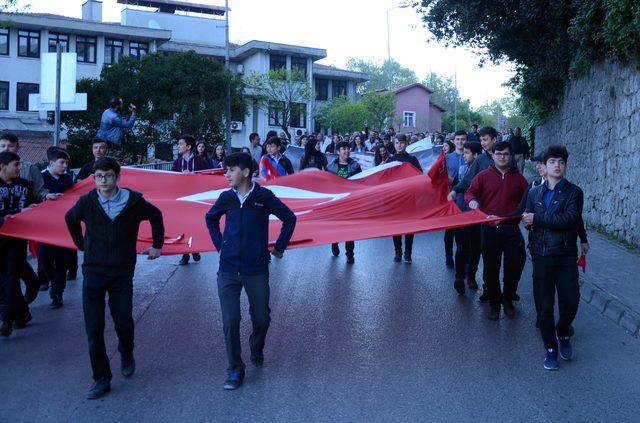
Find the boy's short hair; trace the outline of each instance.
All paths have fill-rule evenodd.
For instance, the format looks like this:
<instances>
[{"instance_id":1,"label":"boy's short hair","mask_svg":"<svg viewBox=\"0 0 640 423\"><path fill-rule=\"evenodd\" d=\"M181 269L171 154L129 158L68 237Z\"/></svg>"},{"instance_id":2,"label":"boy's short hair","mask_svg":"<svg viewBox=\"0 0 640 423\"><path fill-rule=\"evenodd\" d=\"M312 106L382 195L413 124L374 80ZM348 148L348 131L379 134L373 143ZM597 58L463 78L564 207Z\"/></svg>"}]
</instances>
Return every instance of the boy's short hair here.
<instances>
[{"instance_id":1,"label":"boy's short hair","mask_svg":"<svg viewBox=\"0 0 640 423\"><path fill-rule=\"evenodd\" d=\"M463 148L466 149L470 150L473 154L481 154L482 152L482 147L480 143L479 142L471 141L467 141L466 143L465 141Z\"/></svg>"},{"instance_id":2,"label":"boy's short hair","mask_svg":"<svg viewBox=\"0 0 640 423\"><path fill-rule=\"evenodd\" d=\"M103 143L108 144L107 141L101 138L97 137L96 137L92 139L92 144Z\"/></svg>"},{"instance_id":3,"label":"boy's short hair","mask_svg":"<svg viewBox=\"0 0 640 423\"><path fill-rule=\"evenodd\" d=\"M60 159L64 159L68 161L70 160L70 157L66 150L63 149L59 147L58 147L53 146L48 148L46 153L48 161L56 161Z\"/></svg>"},{"instance_id":4,"label":"boy's short hair","mask_svg":"<svg viewBox=\"0 0 640 423\"><path fill-rule=\"evenodd\" d=\"M457 136L463 136L468 137L467 132L463 130L459 130L454 133L454 139Z\"/></svg>"},{"instance_id":5,"label":"boy's short hair","mask_svg":"<svg viewBox=\"0 0 640 423\"><path fill-rule=\"evenodd\" d=\"M19 140L17 136L13 133L9 132L3 132L0 136L0 140L5 140L10 142L19 146Z\"/></svg>"},{"instance_id":6,"label":"boy's short hair","mask_svg":"<svg viewBox=\"0 0 640 423\"><path fill-rule=\"evenodd\" d=\"M179 137L179 141L181 139L183 139L188 146L191 146L191 151L194 151L196 147L196 142L194 137L190 135L184 134Z\"/></svg>"},{"instance_id":7,"label":"boy's short hair","mask_svg":"<svg viewBox=\"0 0 640 423\"><path fill-rule=\"evenodd\" d=\"M274 144L281 147L282 143L281 139L277 136L273 136L269 138L268 138L265 144L265 147L270 144Z\"/></svg>"},{"instance_id":8,"label":"boy's short hair","mask_svg":"<svg viewBox=\"0 0 640 423\"><path fill-rule=\"evenodd\" d=\"M512 152L512 148L510 143L506 141L500 141L496 143L495 143L493 147L493 152L499 151L503 151L508 149L510 153Z\"/></svg>"},{"instance_id":9,"label":"boy's short hair","mask_svg":"<svg viewBox=\"0 0 640 423\"><path fill-rule=\"evenodd\" d=\"M476 123L475 123L471 126L477 128L478 128L478 124Z\"/></svg>"},{"instance_id":10,"label":"boy's short hair","mask_svg":"<svg viewBox=\"0 0 640 423\"><path fill-rule=\"evenodd\" d=\"M559 145L550 145L544 152L541 159L542 163L546 165L547 161L552 158L558 158L563 159L565 163L568 161L569 154L567 149L563 146Z\"/></svg>"},{"instance_id":11,"label":"boy's short hair","mask_svg":"<svg viewBox=\"0 0 640 423\"><path fill-rule=\"evenodd\" d=\"M14 161L18 161L20 160L20 156L16 153L7 151L0 153L0 164L8 165L10 163Z\"/></svg>"},{"instance_id":12,"label":"boy's short hair","mask_svg":"<svg viewBox=\"0 0 640 423\"><path fill-rule=\"evenodd\" d=\"M497 138L498 135L496 129L490 126L488 126L481 128L478 132L479 136L481 137L485 135L489 135L492 138Z\"/></svg>"},{"instance_id":13,"label":"boy's short hair","mask_svg":"<svg viewBox=\"0 0 640 423\"><path fill-rule=\"evenodd\" d=\"M93 167L93 174L98 170L105 171L113 170L116 176L120 174L121 168L120 164L114 159L110 157L103 157L96 161Z\"/></svg>"},{"instance_id":14,"label":"boy's short hair","mask_svg":"<svg viewBox=\"0 0 640 423\"><path fill-rule=\"evenodd\" d=\"M233 153L228 156L224 159L224 168L234 167L238 166L241 170L250 169L250 175L255 171L254 166L254 161L251 155L247 153L241 152Z\"/></svg>"},{"instance_id":15,"label":"boy's short hair","mask_svg":"<svg viewBox=\"0 0 640 423\"><path fill-rule=\"evenodd\" d=\"M400 142L408 143L407 136L405 133L401 133L396 135L396 140Z\"/></svg>"},{"instance_id":16,"label":"boy's short hair","mask_svg":"<svg viewBox=\"0 0 640 423\"><path fill-rule=\"evenodd\" d=\"M113 97L109 102L110 107L113 108L118 107L116 106L122 105L122 99L118 97Z\"/></svg>"},{"instance_id":17,"label":"boy's short hair","mask_svg":"<svg viewBox=\"0 0 640 423\"><path fill-rule=\"evenodd\" d=\"M346 147L350 148L350 146L349 142L345 141L341 141L336 144L336 149L335 147L336 152L340 150L340 148L342 148Z\"/></svg>"},{"instance_id":18,"label":"boy's short hair","mask_svg":"<svg viewBox=\"0 0 640 423\"><path fill-rule=\"evenodd\" d=\"M257 137L259 137L259 134L254 132L249 135L249 140L252 141Z\"/></svg>"}]
</instances>

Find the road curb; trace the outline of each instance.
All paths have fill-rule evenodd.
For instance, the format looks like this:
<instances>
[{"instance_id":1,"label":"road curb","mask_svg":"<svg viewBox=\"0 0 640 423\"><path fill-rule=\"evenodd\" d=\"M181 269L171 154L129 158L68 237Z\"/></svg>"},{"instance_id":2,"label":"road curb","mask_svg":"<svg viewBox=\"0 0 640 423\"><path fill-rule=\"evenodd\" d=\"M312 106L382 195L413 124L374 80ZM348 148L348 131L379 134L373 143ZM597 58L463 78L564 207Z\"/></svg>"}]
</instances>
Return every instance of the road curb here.
<instances>
[{"instance_id":1,"label":"road curb","mask_svg":"<svg viewBox=\"0 0 640 423\"><path fill-rule=\"evenodd\" d=\"M626 330L631 336L638 337L640 330L640 314L635 312L628 307L616 297L608 293L590 281L582 274L580 276L580 287L581 299L595 308L602 314Z\"/></svg>"}]
</instances>

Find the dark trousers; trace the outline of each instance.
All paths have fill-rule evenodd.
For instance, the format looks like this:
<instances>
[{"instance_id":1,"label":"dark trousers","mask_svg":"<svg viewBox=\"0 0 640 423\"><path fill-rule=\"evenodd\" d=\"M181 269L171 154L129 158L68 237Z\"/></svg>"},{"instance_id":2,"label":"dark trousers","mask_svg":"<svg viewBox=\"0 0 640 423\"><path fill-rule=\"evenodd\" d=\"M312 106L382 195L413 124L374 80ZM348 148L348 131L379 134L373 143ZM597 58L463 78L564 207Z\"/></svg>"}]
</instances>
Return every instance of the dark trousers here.
<instances>
[{"instance_id":1,"label":"dark trousers","mask_svg":"<svg viewBox=\"0 0 640 423\"><path fill-rule=\"evenodd\" d=\"M41 281L36 273L26 259L26 255L20 274L20 278L24 281L26 287L25 296L29 296L32 300L36 297L39 290Z\"/></svg>"},{"instance_id":2,"label":"dark trousers","mask_svg":"<svg viewBox=\"0 0 640 423\"><path fill-rule=\"evenodd\" d=\"M119 341L118 350L123 356L128 357L132 355L134 347L134 323L132 315L132 276L110 276L94 273L85 273L83 280L83 303L85 326L88 339L90 357L94 380L105 378L110 380L112 376L104 339L105 317L105 297L108 292L109 306L115 329Z\"/></svg>"},{"instance_id":3,"label":"dark trousers","mask_svg":"<svg viewBox=\"0 0 640 423\"><path fill-rule=\"evenodd\" d=\"M545 348L558 350L556 336L569 336L570 327L577 313L580 298L579 275L575 257L550 256L546 257L532 255L533 269L533 281L534 297L539 325ZM558 298L559 318L556 325L554 311L556 291Z\"/></svg>"},{"instance_id":4,"label":"dark trousers","mask_svg":"<svg viewBox=\"0 0 640 423\"><path fill-rule=\"evenodd\" d=\"M219 273L217 283L223 321L223 328L229 365L227 371L241 370L245 368L241 355L240 326L241 319L240 302L240 296L243 286L249 301L249 308L253 329L249 339L250 348L252 357L262 357L267 333L270 323L270 314L269 301L270 291L268 274L247 276L224 273Z\"/></svg>"},{"instance_id":5,"label":"dark trousers","mask_svg":"<svg viewBox=\"0 0 640 423\"><path fill-rule=\"evenodd\" d=\"M405 241L405 247L404 251L407 256L412 256L412 249L414 238L414 234L408 234L404 235ZM396 255L402 255L403 251L402 244L402 236L394 236L393 239L394 246Z\"/></svg>"},{"instance_id":6,"label":"dark trousers","mask_svg":"<svg viewBox=\"0 0 640 423\"><path fill-rule=\"evenodd\" d=\"M20 285L20 278L26 258L26 247L27 241L3 236L0 239L0 303L2 303L2 308L0 311L2 321L8 324L13 324L18 318L26 316L29 310L22 293Z\"/></svg>"},{"instance_id":7,"label":"dark trousers","mask_svg":"<svg viewBox=\"0 0 640 423\"><path fill-rule=\"evenodd\" d=\"M354 253L355 243L354 241L346 241L345 244L346 255L349 259L354 257ZM333 243L332 246L332 250L337 251L339 251L339 244L337 243Z\"/></svg>"},{"instance_id":8,"label":"dark trousers","mask_svg":"<svg viewBox=\"0 0 640 423\"><path fill-rule=\"evenodd\" d=\"M481 253L481 230L480 225L475 225L455 229L456 252L455 257L455 277L461 279L466 276L475 277L479 264Z\"/></svg>"},{"instance_id":9,"label":"dark trousers","mask_svg":"<svg viewBox=\"0 0 640 423\"><path fill-rule=\"evenodd\" d=\"M455 234L455 230L453 229L446 229L445 232L444 236L445 252L446 256L453 256L453 247Z\"/></svg>"},{"instance_id":10,"label":"dark trousers","mask_svg":"<svg viewBox=\"0 0 640 423\"><path fill-rule=\"evenodd\" d=\"M522 233L517 225L504 225L497 227L482 225L482 252L484 268L483 278L489 297L489 301L492 306L499 306L503 299L515 300L519 281L526 261L526 255ZM504 257L504 287L501 291L500 282L500 270L503 257Z\"/></svg>"},{"instance_id":11,"label":"dark trousers","mask_svg":"<svg viewBox=\"0 0 640 423\"><path fill-rule=\"evenodd\" d=\"M62 296L63 292L66 287L66 281L72 250L66 248L48 245L44 244L40 244L38 248L39 262L43 272L47 280L51 281L50 290L50 294L51 298Z\"/></svg>"},{"instance_id":12,"label":"dark trousers","mask_svg":"<svg viewBox=\"0 0 640 423\"><path fill-rule=\"evenodd\" d=\"M69 250L68 272L73 275L77 275L78 267L78 255L76 250Z\"/></svg>"}]
</instances>

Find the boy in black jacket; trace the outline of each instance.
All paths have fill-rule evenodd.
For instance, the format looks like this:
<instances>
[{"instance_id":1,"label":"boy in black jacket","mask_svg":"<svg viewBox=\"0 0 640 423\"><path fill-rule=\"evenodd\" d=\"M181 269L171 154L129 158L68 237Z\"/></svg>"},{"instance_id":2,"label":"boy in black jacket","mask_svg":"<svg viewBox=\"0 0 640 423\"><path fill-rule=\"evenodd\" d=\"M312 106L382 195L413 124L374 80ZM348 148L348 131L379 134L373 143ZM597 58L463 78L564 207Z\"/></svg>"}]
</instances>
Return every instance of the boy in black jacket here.
<instances>
[{"instance_id":1,"label":"boy in black jacket","mask_svg":"<svg viewBox=\"0 0 640 423\"><path fill-rule=\"evenodd\" d=\"M63 294L66 287L67 272L71 264L71 260L75 258L72 251L66 248L43 244L39 244L39 248L38 259L46 280L51 282L50 287L50 297L52 301L50 305L51 309L57 309L63 307ZM73 186L73 177L67 171L69 160L69 156L66 151L58 147L50 147L47 151L47 155L49 162L49 166L42 173L45 188L52 194L61 194Z\"/></svg>"},{"instance_id":2,"label":"boy in black jacket","mask_svg":"<svg viewBox=\"0 0 640 423\"><path fill-rule=\"evenodd\" d=\"M136 246L140 222L147 220L151 223L153 245L145 251L149 259L157 259L160 255L164 240L164 228L161 211L145 200L140 193L117 186L120 178L120 165L112 158L105 157L95 163L93 176L97 188L81 197L65 216L67 227L78 250L84 251L83 269L83 303L85 326L88 339L91 363L95 382L88 394L87 399L96 399L109 392L112 375L104 341L104 307L105 295L109 293L109 306L118 338L122 374L126 377L132 376L135 370L135 361L133 356L134 340L134 324L132 315L133 279L136 261ZM81 222L85 223L86 229L83 237Z\"/></svg>"},{"instance_id":3,"label":"boy in black jacket","mask_svg":"<svg viewBox=\"0 0 640 423\"><path fill-rule=\"evenodd\" d=\"M395 147L396 153L390 157L389 162L397 161L400 162L406 162L410 163L421 172L423 171L419 162L416 157L406 152L406 148L408 145L408 141L405 134L398 134L395 143ZM412 262L412 247L414 238L414 234L405 234L405 245L404 258L405 262L410 263ZM394 262L401 262L403 253L402 248L402 235L392 237L395 251Z\"/></svg>"},{"instance_id":4,"label":"boy in black jacket","mask_svg":"<svg viewBox=\"0 0 640 423\"><path fill-rule=\"evenodd\" d=\"M577 240L580 227L583 204L583 190L564 179L568 154L564 146L550 146L542 156L547 172L546 182L531 189L528 195L526 211L523 215L523 222L530 231L529 248L532 256L534 297L540 329L546 350L544 369L551 370L558 370L558 348L562 359L570 361L573 357L573 351L570 341L571 324L576 316L579 303L580 293L577 262L578 256ZM556 325L554 317L554 306L556 291L558 296L559 319Z\"/></svg>"},{"instance_id":5,"label":"boy in black jacket","mask_svg":"<svg viewBox=\"0 0 640 423\"><path fill-rule=\"evenodd\" d=\"M253 332L249 339L251 354L251 362L256 366L262 366L264 359L263 349L270 322L269 295L269 217L272 213L283 222L281 232L271 253L281 259L294 231L296 222L295 214L270 191L252 182L253 166L252 157L246 153L234 153L225 158L226 177L231 189L222 193L210 210L206 215L206 222L213 244L219 253L218 292L222 313L224 333L229 364L228 375L223 387L228 390L238 389L242 384L245 374L245 367L241 356L240 327L240 296L243 286L249 301ZM220 218L226 216L224 235L220 230Z\"/></svg>"},{"instance_id":6,"label":"boy in black jacket","mask_svg":"<svg viewBox=\"0 0 640 423\"><path fill-rule=\"evenodd\" d=\"M0 336L7 337L11 335L14 323L17 329L24 327L32 318L20 288L20 275L23 264L26 260L26 251L27 241L10 237L0 236L0 303L3 303L1 311L2 323L0 327ZM30 182L20 178L20 158L16 153L5 151L0 154L0 223L10 216L19 213L37 201Z\"/></svg>"}]
</instances>

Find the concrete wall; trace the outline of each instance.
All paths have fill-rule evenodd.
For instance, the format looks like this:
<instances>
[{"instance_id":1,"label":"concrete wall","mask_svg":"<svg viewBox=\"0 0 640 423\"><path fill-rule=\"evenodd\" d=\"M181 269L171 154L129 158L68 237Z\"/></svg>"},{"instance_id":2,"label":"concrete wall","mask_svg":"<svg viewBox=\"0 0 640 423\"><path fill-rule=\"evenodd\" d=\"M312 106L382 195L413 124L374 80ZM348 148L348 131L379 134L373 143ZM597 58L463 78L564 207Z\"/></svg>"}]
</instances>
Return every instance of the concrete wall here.
<instances>
[{"instance_id":1,"label":"concrete wall","mask_svg":"<svg viewBox=\"0 0 640 423\"><path fill-rule=\"evenodd\" d=\"M640 247L640 135L640 72L637 68L613 63L603 63L594 65L586 77L573 82L568 89L564 102L557 116L536 129L536 153L540 152L549 145L556 143L564 144L570 152L568 172L568 179L582 187L585 193L584 216L588 223L602 227L608 232Z\"/></svg>"},{"instance_id":2,"label":"concrete wall","mask_svg":"<svg viewBox=\"0 0 640 423\"><path fill-rule=\"evenodd\" d=\"M396 107L396 116L395 121L401 123L394 125L400 132L418 132L425 131L429 126L429 110L430 106L429 97L429 92L419 87L414 87L397 94ZM403 117L405 111L411 111L416 113L415 123L415 127L403 127Z\"/></svg>"}]
</instances>

